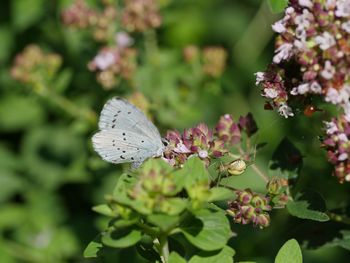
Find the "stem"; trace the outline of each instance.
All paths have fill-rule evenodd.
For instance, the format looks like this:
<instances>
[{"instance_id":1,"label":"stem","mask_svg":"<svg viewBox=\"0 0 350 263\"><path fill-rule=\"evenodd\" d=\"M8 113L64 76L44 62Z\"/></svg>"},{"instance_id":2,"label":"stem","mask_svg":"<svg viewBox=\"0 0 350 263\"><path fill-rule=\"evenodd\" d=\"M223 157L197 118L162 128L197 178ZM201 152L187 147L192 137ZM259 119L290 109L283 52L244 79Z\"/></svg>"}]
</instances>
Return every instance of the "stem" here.
<instances>
[{"instance_id":1,"label":"stem","mask_svg":"<svg viewBox=\"0 0 350 263\"><path fill-rule=\"evenodd\" d=\"M87 108L84 108L78 105L64 97L55 93L56 92L50 92L49 88L45 87L41 89L34 89L35 92L40 96L50 101L54 104L61 108L63 110L70 115L77 118L82 118L89 122L89 123L94 124L97 122L97 117L95 112Z\"/></svg>"},{"instance_id":2,"label":"stem","mask_svg":"<svg viewBox=\"0 0 350 263\"><path fill-rule=\"evenodd\" d=\"M327 214L330 218L333 221L346 224L350 225L350 218L346 216L341 215L331 212L327 212Z\"/></svg>"},{"instance_id":3,"label":"stem","mask_svg":"<svg viewBox=\"0 0 350 263\"><path fill-rule=\"evenodd\" d=\"M159 237L159 253L161 257L163 263L167 263L169 260L169 249L168 240L166 235L162 235L164 236Z\"/></svg>"},{"instance_id":4,"label":"stem","mask_svg":"<svg viewBox=\"0 0 350 263\"><path fill-rule=\"evenodd\" d=\"M144 31L145 44L145 48L147 59L151 64L158 64L158 47L157 38L155 30L151 29L145 32Z\"/></svg>"},{"instance_id":5,"label":"stem","mask_svg":"<svg viewBox=\"0 0 350 263\"><path fill-rule=\"evenodd\" d=\"M265 175L259 168L256 164L252 164L251 166L253 169L257 174L260 178L261 178L267 183L269 180L268 176Z\"/></svg>"}]
</instances>

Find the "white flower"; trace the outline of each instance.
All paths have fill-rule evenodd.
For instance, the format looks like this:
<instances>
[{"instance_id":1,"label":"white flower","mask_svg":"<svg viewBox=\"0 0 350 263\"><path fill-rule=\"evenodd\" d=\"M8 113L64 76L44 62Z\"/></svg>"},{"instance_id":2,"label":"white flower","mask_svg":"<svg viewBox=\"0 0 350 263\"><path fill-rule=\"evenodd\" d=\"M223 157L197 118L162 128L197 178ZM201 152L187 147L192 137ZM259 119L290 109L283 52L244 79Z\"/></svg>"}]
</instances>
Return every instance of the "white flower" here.
<instances>
[{"instance_id":1,"label":"white flower","mask_svg":"<svg viewBox=\"0 0 350 263\"><path fill-rule=\"evenodd\" d=\"M102 71L107 69L109 67L115 63L115 56L112 52L108 51L101 51L93 60L93 61L98 69L102 70Z\"/></svg>"},{"instance_id":2,"label":"white flower","mask_svg":"<svg viewBox=\"0 0 350 263\"><path fill-rule=\"evenodd\" d=\"M323 78L328 80L332 78L335 73L335 68L334 68L329 60L328 59L325 63L324 69L321 71L321 75Z\"/></svg>"},{"instance_id":3,"label":"white flower","mask_svg":"<svg viewBox=\"0 0 350 263\"><path fill-rule=\"evenodd\" d=\"M175 146L177 147L173 149L174 152L179 153L190 153L191 151L181 142L180 142Z\"/></svg>"},{"instance_id":4,"label":"white flower","mask_svg":"<svg viewBox=\"0 0 350 263\"><path fill-rule=\"evenodd\" d=\"M347 121L350 122L350 102L345 102L342 106L342 107L344 111L344 116Z\"/></svg>"},{"instance_id":5,"label":"white flower","mask_svg":"<svg viewBox=\"0 0 350 263\"><path fill-rule=\"evenodd\" d=\"M333 9L335 7L337 0L327 0L326 3L327 10L328 9Z\"/></svg>"},{"instance_id":6,"label":"white flower","mask_svg":"<svg viewBox=\"0 0 350 263\"><path fill-rule=\"evenodd\" d=\"M302 51L305 50L309 49L308 48L307 45L306 38L304 38L300 40L296 39L294 42L294 46L298 49ZM307 32L305 31L304 31L305 33Z\"/></svg>"},{"instance_id":7,"label":"white flower","mask_svg":"<svg viewBox=\"0 0 350 263\"><path fill-rule=\"evenodd\" d=\"M285 23L283 19L281 20L280 20L276 22L272 25L272 29L277 33L282 33L286 31Z\"/></svg>"},{"instance_id":8,"label":"white flower","mask_svg":"<svg viewBox=\"0 0 350 263\"><path fill-rule=\"evenodd\" d=\"M256 78L256 82L255 85L259 85L261 82L265 80L264 74L266 73L263 72L256 72L255 74Z\"/></svg>"},{"instance_id":9,"label":"white flower","mask_svg":"<svg viewBox=\"0 0 350 263\"><path fill-rule=\"evenodd\" d=\"M339 131L338 128L334 122L324 122L326 125L326 133L329 135L335 134L334 133Z\"/></svg>"},{"instance_id":10,"label":"white flower","mask_svg":"<svg viewBox=\"0 0 350 263\"><path fill-rule=\"evenodd\" d=\"M337 135L337 136L340 141L347 142L348 140L348 138L346 134L345 133L341 133Z\"/></svg>"},{"instance_id":11,"label":"white flower","mask_svg":"<svg viewBox=\"0 0 350 263\"><path fill-rule=\"evenodd\" d=\"M316 37L315 38L315 42L319 45L322 50L325 50L331 47L336 44L334 37L328 32L324 32L323 34Z\"/></svg>"},{"instance_id":12,"label":"white flower","mask_svg":"<svg viewBox=\"0 0 350 263\"><path fill-rule=\"evenodd\" d=\"M344 22L341 26L342 29L346 31L346 32L350 34L350 21L346 21L348 22Z\"/></svg>"},{"instance_id":13,"label":"white flower","mask_svg":"<svg viewBox=\"0 0 350 263\"><path fill-rule=\"evenodd\" d=\"M264 91L265 93L262 95L268 98L273 99L277 97L278 95L278 91L272 88L265 88Z\"/></svg>"},{"instance_id":14,"label":"white flower","mask_svg":"<svg viewBox=\"0 0 350 263\"><path fill-rule=\"evenodd\" d=\"M348 154L347 153L343 153L339 155L338 158L339 161L343 161L347 159L348 158Z\"/></svg>"},{"instance_id":15,"label":"white flower","mask_svg":"<svg viewBox=\"0 0 350 263\"><path fill-rule=\"evenodd\" d=\"M316 81L313 81L310 85L310 89L313 93L318 94L322 93L322 88L320 84Z\"/></svg>"},{"instance_id":16,"label":"white flower","mask_svg":"<svg viewBox=\"0 0 350 263\"><path fill-rule=\"evenodd\" d=\"M201 150L198 152L198 156L202 159L209 157L208 156L208 152L205 150Z\"/></svg>"},{"instance_id":17,"label":"white flower","mask_svg":"<svg viewBox=\"0 0 350 263\"><path fill-rule=\"evenodd\" d=\"M281 62L282 60L286 60L290 58L292 56L293 52L292 53L293 45L289 43L286 43L282 45L274 52L276 53L274 57L273 58L273 62L277 64Z\"/></svg>"},{"instance_id":18,"label":"white flower","mask_svg":"<svg viewBox=\"0 0 350 263\"><path fill-rule=\"evenodd\" d=\"M299 5L311 8L313 7L313 4L311 0L299 0Z\"/></svg>"},{"instance_id":19,"label":"white flower","mask_svg":"<svg viewBox=\"0 0 350 263\"><path fill-rule=\"evenodd\" d=\"M280 104L278 111L280 115L281 115L286 118L294 116L294 113L293 113L291 108L285 103L281 103L283 104Z\"/></svg>"},{"instance_id":20,"label":"white flower","mask_svg":"<svg viewBox=\"0 0 350 263\"><path fill-rule=\"evenodd\" d=\"M125 48L131 46L133 44L133 40L129 35L128 33L124 32L118 32L115 36L115 40L117 44L117 46L121 48Z\"/></svg>"},{"instance_id":21,"label":"white flower","mask_svg":"<svg viewBox=\"0 0 350 263\"><path fill-rule=\"evenodd\" d=\"M340 103L339 94L337 90L331 87L331 88L328 89L326 95L325 100L326 102L330 102L334 104L338 104Z\"/></svg>"},{"instance_id":22,"label":"white flower","mask_svg":"<svg viewBox=\"0 0 350 263\"><path fill-rule=\"evenodd\" d=\"M335 15L339 17L346 17L350 16L350 0L338 0L336 4L336 8Z\"/></svg>"}]
</instances>

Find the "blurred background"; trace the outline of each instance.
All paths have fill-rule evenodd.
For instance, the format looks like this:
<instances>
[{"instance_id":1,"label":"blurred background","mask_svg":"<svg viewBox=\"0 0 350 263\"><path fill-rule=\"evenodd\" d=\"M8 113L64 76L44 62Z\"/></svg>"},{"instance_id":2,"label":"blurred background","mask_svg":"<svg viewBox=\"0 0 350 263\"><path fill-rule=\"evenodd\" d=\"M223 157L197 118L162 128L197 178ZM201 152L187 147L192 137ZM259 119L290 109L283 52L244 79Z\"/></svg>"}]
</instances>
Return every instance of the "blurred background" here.
<instances>
[{"instance_id":1,"label":"blurred background","mask_svg":"<svg viewBox=\"0 0 350 263\"><path fill-rule=\"evenodd\" d=\"M134 48L137 52L133 72L110 86L102 84L95 70L88 66L105 43L95 41L88 29L75 28L63 23L62 12L72 5L74 1L64 0L6 0L1 2L0 15L0 263L23 262L94 262L83 258L82 253L86 246L107 224L106 219L93 212L90 207L104 202L104 196L112 191L118 177L126 167L104 163L92 149L91 136L97 129L97 117L107 99L117 95L128 98L148 113L164 135L167 129L182 130L203 121L212 127L223 113L231 113L235 118L252 112L260 129L255 139L256 144L266 142L267 146L257 153L255 162L266 172L272 153L281 140L286 136L300 149L304 157L304 167L295 189L312 188L320 192L326 200L329 209L335 209L346 205L349 200L349 186L339 184L331 174L331 167L327 164L325 154L320 148L319 137L324 112L317 113L309 118L300 113L294 119L282 119L276 112L264 110L264 100L255 84L255 72L265 70L273 55L274 36L270 25L281 16L272 13L266 1L258 0L166 0L158 1L161 24L154 30L131 33ZM287 239L294 237L302 244L305 262L345 262L349 255L346 249L323 245L338 235L340 226L329 223L318 224L291 218L282 210L273 212L271 226L263 230L249 226L232 225L237 235L229 242L236 251L235 261L272 262L278 250ZM193 63L194 57L204 54L208 47L216 47L225 53L223 67L216 59L216 55L208 55L207 59L222 66L222 71L201 73L202 64ZM257 191L263 190L265 186L249 169L243 176L234 178L231 183L236 187L249 187ZM132 249L121 252L116 251L114 259L101 259L97 262L141 262ZM42 67L34 77L14 75L14 60L24 68L31 63ZM40 51L34 48L29 56L15 57L31 44L36 44ZM104 10L100 0L91 0L86 3L97 10ZM49 58L43 54L57 54Z\"/></svg>"}]
</instances>

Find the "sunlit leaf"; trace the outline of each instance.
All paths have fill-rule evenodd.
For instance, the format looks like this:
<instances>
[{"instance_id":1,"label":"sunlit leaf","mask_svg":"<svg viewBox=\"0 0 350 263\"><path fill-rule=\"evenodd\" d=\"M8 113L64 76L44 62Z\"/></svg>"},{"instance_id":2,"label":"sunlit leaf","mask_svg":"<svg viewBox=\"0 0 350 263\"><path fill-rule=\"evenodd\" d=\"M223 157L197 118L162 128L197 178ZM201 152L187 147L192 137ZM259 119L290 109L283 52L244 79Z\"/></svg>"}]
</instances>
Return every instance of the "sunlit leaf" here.
<instances>
[{"instance_id":1,"label":"sunlit leaf","mask_svg":"<svg viewBox=\"0 0 350 263\"><path fill-rule=\"evenodd\" d=\"M275 259L275 263L302 263L302 255L300 247L298 243L295 239L291 239L284 244L279 251Z\"/></svg>"}]
</instances>

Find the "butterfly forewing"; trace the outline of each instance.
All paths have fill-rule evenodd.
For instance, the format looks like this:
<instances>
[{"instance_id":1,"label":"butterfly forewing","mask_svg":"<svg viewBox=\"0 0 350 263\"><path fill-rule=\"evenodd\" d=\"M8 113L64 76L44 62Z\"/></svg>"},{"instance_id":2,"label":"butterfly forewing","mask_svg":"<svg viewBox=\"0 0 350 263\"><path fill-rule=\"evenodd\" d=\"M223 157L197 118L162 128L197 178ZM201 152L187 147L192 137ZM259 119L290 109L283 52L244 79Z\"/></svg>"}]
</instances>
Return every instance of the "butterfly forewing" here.
<instances>
[{"instance_id":1,"label":"butterfly forewing","mask_svg":"<svg viewBox=\"0 0 350 263\"><path fill-rule=\"evenodd\" d=\"M157 144L161 143L161 138L159 133L156 127L147 118L142 111L127 101L120 98L111 98L105 105L101 113L99 124L99 128L102 130L107 130L116 128L126 130L137 132L142 134L150 139L152 143Z\"/></svg>"}]
</instances>

